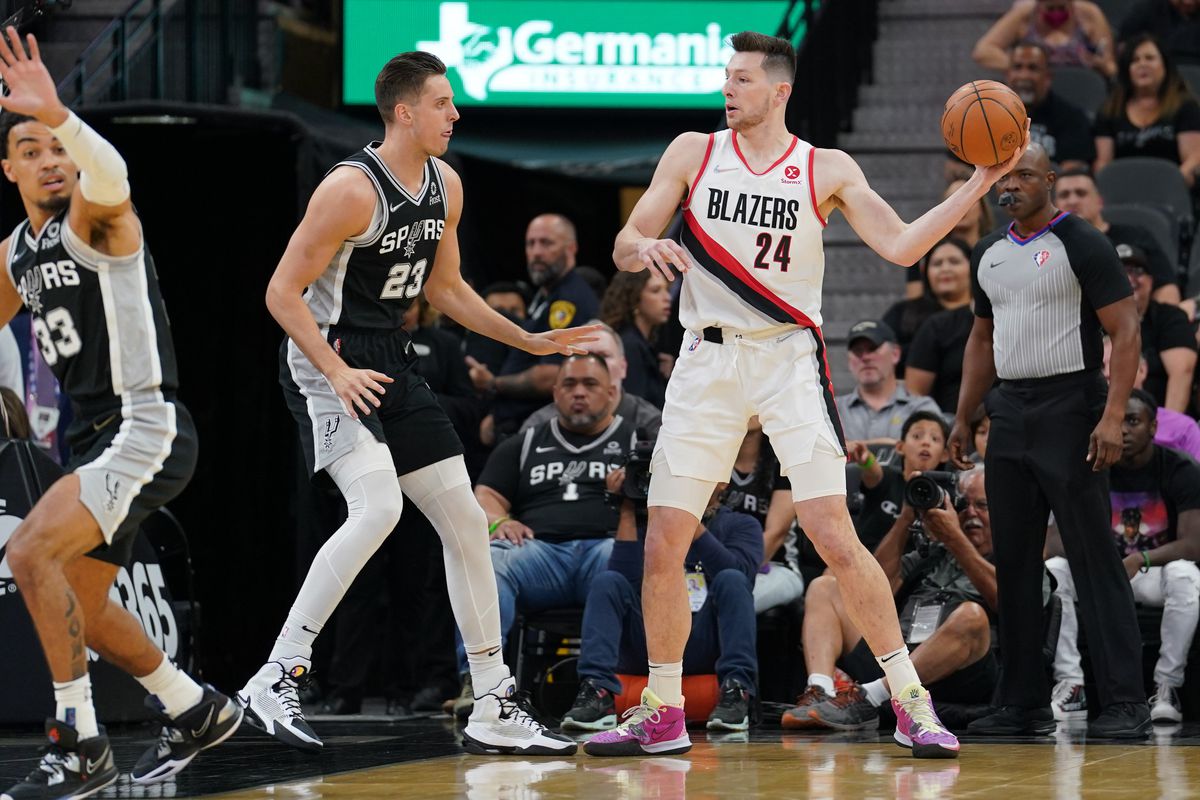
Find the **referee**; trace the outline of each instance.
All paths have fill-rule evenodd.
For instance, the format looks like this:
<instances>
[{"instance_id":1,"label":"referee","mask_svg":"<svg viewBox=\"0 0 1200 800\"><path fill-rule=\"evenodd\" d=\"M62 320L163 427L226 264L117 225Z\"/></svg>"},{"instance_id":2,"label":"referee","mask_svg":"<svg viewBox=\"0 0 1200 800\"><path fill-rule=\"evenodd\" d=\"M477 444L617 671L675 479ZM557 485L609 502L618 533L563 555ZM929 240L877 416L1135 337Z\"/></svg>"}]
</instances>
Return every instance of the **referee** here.
<instances>
[{"instance_id":1,"label":"referee","mask_svg":"<svg viewBox=\"0 0 1200 800\"><path fill-rule=\"evenodd\" d=\"M1049 515L1053 512L1079 593L1080 609L1103 713L1089 725L1089 735L1110 738L1145 738L1152 729L1141 674L1141 642L1129 580L1112 544L1107 470L1122 454L1122 419L1140 356L1139 322L1127 277L1111 243L1086 221L1060 211L1049 202L1055 177L1044 149L1033 143L1009 175L997 182L1001 204L1015 221L981 240L974 249L971 266L975 318L967 346L951 449L957 467L968 469L968 420L985 396L991 425L985 461L997 581L1002 675L996 712L969 725L971 733L1019 735L1054 731L1048 677L1042 654L1044 635L1042 604L1043 547ZM1111 385L1102 378L1102 328L1112 338Z\"/></svg>"}]
</instances>

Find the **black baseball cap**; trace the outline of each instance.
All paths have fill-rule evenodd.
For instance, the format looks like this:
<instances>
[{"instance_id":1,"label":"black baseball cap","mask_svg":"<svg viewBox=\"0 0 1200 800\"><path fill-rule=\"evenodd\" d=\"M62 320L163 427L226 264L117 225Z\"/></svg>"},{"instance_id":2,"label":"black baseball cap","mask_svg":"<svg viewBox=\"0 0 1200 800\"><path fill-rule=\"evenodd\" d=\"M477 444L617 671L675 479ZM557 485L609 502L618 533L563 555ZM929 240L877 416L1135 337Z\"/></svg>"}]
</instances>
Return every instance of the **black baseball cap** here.
<instances>
[{"instance_id":1,"label":"black baseball cap","mask_svg":"<svg viewBox=\"0 0 1200 800\"><path fill-rule=\"evenodd\" d=\"M1149 273L1149 261L1145 252L1140 248L1135 245L1121 243L1116 245L1116 251L1119 258L1125 266L1136 266Z\"/></svg>"},{"instance_id":2,"label":"black baseball cap","mask_svg":"<svg viewBox=\"0 0 1200 800\"><path fill-rule=\"evenodd\" d=\"M850 328L847 340L847 347L852 346L855 340L862 338L869 339L876 347L886 342L891 343L896 343L897 339L893 330L884 321L867 319L858 322Z\"/></svg>"}]
</instances>

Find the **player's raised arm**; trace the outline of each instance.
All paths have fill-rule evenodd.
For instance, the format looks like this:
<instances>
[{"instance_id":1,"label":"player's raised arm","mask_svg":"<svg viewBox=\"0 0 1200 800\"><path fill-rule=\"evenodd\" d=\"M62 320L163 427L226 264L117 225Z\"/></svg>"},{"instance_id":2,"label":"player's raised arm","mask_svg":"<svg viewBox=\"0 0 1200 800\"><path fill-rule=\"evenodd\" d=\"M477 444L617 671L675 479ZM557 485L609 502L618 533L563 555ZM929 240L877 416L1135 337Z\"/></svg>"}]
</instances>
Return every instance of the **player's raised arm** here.
<instances>
[{"instance_id":1,"label":"player's raised arm","mask_svg":"<svg viewBox=\"0 0 1200 800\"><path fill-rule=\"evenodd\" d=\"M464 281L461 275L461 259L457 236L457 229L463 205L463 190L461 180L455 171L439 160L437 165L445 183L447 200L445 224L432 271L424 285L425 295L432 306L474 332L537 355L583 353L587 349L579 345L592 339L597 326L584 326L531 334L495 311Z\"/></svg>"},{"instance_id":2,"label":"player's raised arm","mask_svg":"<svg viewBox=\"0 0 1200 800\"><path fill-rule=\"evenodd\" d=\"M636 204L626 224L616 237L613 255L614 264L622 271L637 272L647 268L655 270L668 280L674 280L671 264L682 272L688 269L692 262L685 250L676 242L659 238L688 192L691 178L701 166L708 143L708 136L690 131L680 135L669 145L659 162L649 187Z\"/></svg>"},{"instance_id":3,"label":"player's raised arm","mask_svg":"<svg viewBox=\"0 0 1200 800\"><path fill-rule=\"evenodd\" d=\"M1013 168L1024 152L1029 142L1027 127L1025 144L1017 148L1007 162L991 167L977 167L971 178L945 200L911 223L904 222L889 204L870 187L860 167L848 154L840 150L818 149L815 156L814 179L817 198L826 198L820 202L823 217L832 209L840 209L854 230L866 244L882 257L902 266L910 266L927 253L930 248L949 233L975 203L982 199L996 182Z\"/></svg>"},{"instance_id":4,"label":"player's raised arm","mask_svg":"<svg viewBox=\"0 0 1200 800\"><path fill-rule=\"evenodd\" d=\"M352 417L356 417L355 409L370 414L368 403L377 407L381 404L376 395L385 393L382 384L393 380L380 372L350 368L326 341L311 312L302 299L302 292L320 276L344 242L365 231L371 222L376 196L368 178L358 170L342 168L334 171L319 185L309 203L305 216L294 233L268 285L266 304L271 314L310 362L325 375Z\"/></svg>"},{"instance_id":5,"label":"player's raised arm","mask_svg":"<svg viewBox=\"0 0 1200 800\"><path fill-rule=\"evenodd\" d=\"M70 227L86 242L101 252L115 256L129 255L141 248L141 229L132 208L126 163L115 147L63 105L58 96L53 80L41 59L37 41L31 33L23 44L15 28L9 26L0 37L0 76L9 88L9 95L0 98L0 108L12 113L29 116L45 125L80 171L80 178L74 190L69 216Z\"/></svg>"}]
</instances>

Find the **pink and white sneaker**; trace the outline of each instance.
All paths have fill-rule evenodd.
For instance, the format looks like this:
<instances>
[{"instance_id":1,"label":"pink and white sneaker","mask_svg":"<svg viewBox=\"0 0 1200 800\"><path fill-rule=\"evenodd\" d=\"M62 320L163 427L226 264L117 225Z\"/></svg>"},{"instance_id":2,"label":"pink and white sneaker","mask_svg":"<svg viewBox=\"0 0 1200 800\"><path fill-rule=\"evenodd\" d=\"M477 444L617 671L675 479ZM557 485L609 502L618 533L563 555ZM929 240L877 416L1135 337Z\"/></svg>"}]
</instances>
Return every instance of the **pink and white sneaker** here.
<instances>
[{"instance_id":1,"label":"pink and white sneaker","mask_svg":"<svg viewBox=\"0 0 1200 800\"><path fill-rule=\"evenodd\" d=\"M685 716L683 708L666 705L647 688L642 692L640 705L631 708L622 715L625 721L614 729L596 734L585 743L584 749L587 754L595 756L677 755L688 752L691 748L691 742L685 727Z\"/></svg>"},{"instance_id":2,"label":"pink and white sneaker","mask_svg":"<svg viewBox=\"0 0 1200 800\"><path fill-rule=\"evenodd\" d=\"M957 758L960 747L958 740L940 721L933 707L930 695L921 685L913 683L892 699L892 706L897 718L897 725L894 735L895 741L902 747L910 748L915 758Z\"/></svg>"}]
</instances>

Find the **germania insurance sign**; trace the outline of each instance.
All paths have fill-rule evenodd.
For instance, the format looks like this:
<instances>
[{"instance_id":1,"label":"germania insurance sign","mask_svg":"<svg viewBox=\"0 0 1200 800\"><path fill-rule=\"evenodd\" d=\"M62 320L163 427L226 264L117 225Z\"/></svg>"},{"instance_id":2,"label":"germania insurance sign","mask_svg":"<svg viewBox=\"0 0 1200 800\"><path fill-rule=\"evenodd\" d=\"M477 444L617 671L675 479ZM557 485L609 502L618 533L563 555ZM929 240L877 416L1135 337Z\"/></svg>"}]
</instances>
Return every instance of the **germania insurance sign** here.
<instances>
[{"instance_id":1,"label":"germania insurance sign","mask_svg":"<svg viewBox=\"0 0 1200 800\"><path fill-rule=\"evenodd\" d=\"M472 0L464 1L412 0L344 0L344 102L372 104L374 79L385 62L400 51L419 49L437 54L447 65L457 104L520 107L719 107L725 64L732 52L726 39L742 29L774 34L788 5L782 0Z\"/></svg>"}]
</instances>

